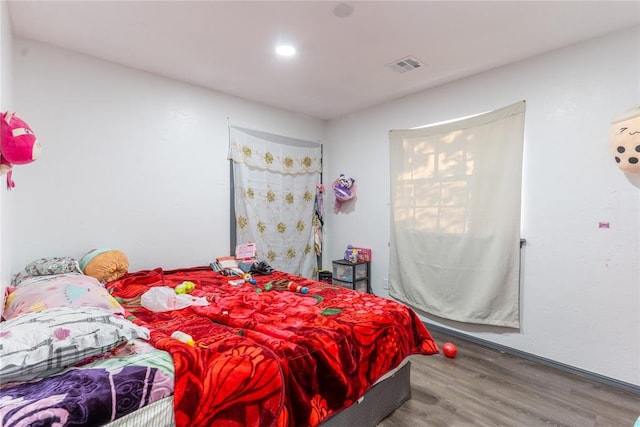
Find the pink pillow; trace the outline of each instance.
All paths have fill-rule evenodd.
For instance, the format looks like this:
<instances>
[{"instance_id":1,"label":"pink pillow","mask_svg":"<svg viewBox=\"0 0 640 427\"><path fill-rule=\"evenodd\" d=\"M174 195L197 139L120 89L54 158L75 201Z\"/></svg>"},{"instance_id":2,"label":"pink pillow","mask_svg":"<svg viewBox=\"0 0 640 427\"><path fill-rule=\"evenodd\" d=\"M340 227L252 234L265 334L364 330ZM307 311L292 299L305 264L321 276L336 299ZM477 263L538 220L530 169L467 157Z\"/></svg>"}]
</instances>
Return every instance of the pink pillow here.
<instances>
[{"instance_id":1,"label":"pink pillow","mask_svg":"<svg viewBox=\"0 0 640 427\"><path fill-rule=\"evenodd\" d=\"M13 290L6 299L3 317L7 320L28 312L35 312L54 307L96 307L106 309L115 314L124 314L124 309L95 278L79 274L62 274L43 277L39 280Z\"/></svg>"}]
</instances>

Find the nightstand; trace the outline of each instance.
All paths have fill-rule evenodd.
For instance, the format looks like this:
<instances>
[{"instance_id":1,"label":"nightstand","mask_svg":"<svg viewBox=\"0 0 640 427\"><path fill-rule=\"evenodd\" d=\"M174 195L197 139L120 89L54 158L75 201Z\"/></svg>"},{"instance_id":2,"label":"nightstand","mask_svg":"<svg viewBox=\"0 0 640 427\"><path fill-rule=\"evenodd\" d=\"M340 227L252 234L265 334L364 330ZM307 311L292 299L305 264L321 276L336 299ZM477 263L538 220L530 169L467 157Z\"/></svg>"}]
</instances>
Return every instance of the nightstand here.
<instances>
[{"instance_id":1,"label":"nightstand","mask_svg":"<svg viewBox=\"0 0 640 427\"><path fill-rule=\"evenodd\" d=\"M371 293L370 274L370 261L366 261L358 263L352 263L343 259L333 261L333 270L332 274L333 278L333 284L351 289L369 293Z\"/></svg>"}]
</instances>

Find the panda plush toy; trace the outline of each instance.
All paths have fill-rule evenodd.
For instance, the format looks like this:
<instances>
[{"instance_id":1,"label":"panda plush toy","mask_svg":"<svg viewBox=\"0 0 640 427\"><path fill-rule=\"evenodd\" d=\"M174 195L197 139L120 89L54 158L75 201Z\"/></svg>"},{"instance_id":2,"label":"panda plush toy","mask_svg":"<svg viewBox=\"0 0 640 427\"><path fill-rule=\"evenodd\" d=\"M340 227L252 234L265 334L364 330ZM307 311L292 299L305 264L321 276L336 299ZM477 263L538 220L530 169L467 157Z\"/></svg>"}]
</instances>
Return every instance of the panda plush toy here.
<instances>
[{"instance_id":1,"label":"panda plush toy","mask_svg":"<svg viewBox=\"0 0 640 427\"><path fill-rule=\"evenodd\" d=\"M355 179L342 174L334 181L333 186L334 196L335 194L334 212L337 214L340 210L343 203L354 198L356 190Z\"/></svg>"}]
</instances>

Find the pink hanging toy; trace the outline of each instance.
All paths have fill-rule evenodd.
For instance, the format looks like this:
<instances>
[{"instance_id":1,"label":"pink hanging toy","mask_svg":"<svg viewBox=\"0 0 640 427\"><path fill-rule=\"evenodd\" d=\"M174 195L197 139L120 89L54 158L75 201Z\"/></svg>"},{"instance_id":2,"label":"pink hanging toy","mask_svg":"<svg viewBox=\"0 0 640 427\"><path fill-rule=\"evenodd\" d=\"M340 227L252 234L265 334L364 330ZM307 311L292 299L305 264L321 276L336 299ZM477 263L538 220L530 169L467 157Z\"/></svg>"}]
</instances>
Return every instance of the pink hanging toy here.
<instances>
[{"instance_id":1,"label":"pink hanging toy","mask_svg":"<svg viewBox=\"0 0 640 427\"><path fill-rule=\"evenodd\" d=\"M339 212L343 203L354 198L355 197L356 189L355 181L353 178L345 176L346 175L342 174L333 182L333 189L335 196L334 212L337 213Z\"/></svg>"},{"instance_id":2,"label":"pink hanging toy","mask_svg":"<svg viewBox=\"0 0 640 427\"><path fill-rule=\"evenodd\" d=\"M13 112L4 112L0 114L0 174L7 174L7 187L11 189L16 186L12 179L12 168L14 164L25 164L30 163L36 160L40 153L40 145L29 125L20 118Z\"/></svg>"}]
</instances>

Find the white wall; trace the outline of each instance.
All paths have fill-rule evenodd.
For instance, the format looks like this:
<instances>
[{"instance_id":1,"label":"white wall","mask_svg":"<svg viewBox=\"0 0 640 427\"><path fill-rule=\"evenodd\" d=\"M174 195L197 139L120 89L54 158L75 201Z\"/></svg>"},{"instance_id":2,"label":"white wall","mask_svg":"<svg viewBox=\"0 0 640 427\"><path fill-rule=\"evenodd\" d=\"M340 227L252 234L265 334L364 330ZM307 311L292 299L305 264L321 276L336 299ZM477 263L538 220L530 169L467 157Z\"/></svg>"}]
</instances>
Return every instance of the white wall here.
<instances>
[{"instance_id":1,"label":"white wall","mask_svg":"<svg viewBox=\"0 0 640 427\"><path fill-rule=\"evenodd\" d=\"M0 111L7 111L13 109L12 84L12 57L11 59L13 40L12 31L7 2L1 1L0 7ZM11 226L10 228L11 208L10 194L6 189L6 176L0 176L0 314L4 306L4 290L10 280L10 265L11 259L9 247L11 240Z\"/></svg>"},{"instance_id":2,"label":"white wall","mask_svg":"<svg viewBox=\"0 0 640 427\"><path fill-rule=\"evenodd\" d=\"M639 187L616 168L606 147L610 120L640 101L638 28L605 37L427 91L326 123L20 39L13 40L14 106L36 131L44 150L38 162L15 168L16 188L11 194L15 219L9 226L17 239L5 240L7 225L2 225L3 263L10 251L12 273L36 257L58 255L80 256L92 247L107 246L123 249L130 257L132 270L161 266L168 268L203 264L228 250L229 203L228 199L227 116L235 124L294 137L325 142L325 183L330 183L340 172L354 176L358 183L358 199L352 212L333 215L329 191L326 195L327 239L325 243L325 268L351 243L373 248L373 287L377 294L386 295L382 282L388 273L389 209L388 130L407 128L491 110L525 98L527 102L523 215L523 235L529 243L524 252L521 331L453 323L423 315L426 320L543 357L634 384L640 384L640 234ZM610 221L611 229L597 229L599 221Z\"/></svg>"},{"instance_id":3,"label":"white wall","mask_svg":"<svg viewBox=\"0 0 640 427\"><path fill-rule=\"evenodd\" d=\"M640 385L640 210L639 183L625 176L616 166L608 150L608 135L611 120L640 102L640 28L635 28L550 53L417 94L329 122L326 134L325 155L325 173L327 183L343 172L356 178L358 185L358 199L352 212L328 215L326 222L329 231L328 250L336 259L349 243L373 248L372 275L374 292L387 296L383 279L388 277L389 197L388 130L410 128L487 111L526 99L525 142L522 235L529 242L524 250L522 293L522 329L518 330L462 324L423 314L425 320L526 352L636 385ZM611 223L609 229L598 229L600 221Z\"/></svg>"},{"instance_id":4,"label":"white wall","mask_svg":"<svg viewBox=\"0 0 640 427\"><path fill-rule=\"evenodd\" d=\"M317 141L323 139L324 121L264 106L33 42L16 37L14 48L14 95L18 110L33 129L42 145L42 154L36 162L14 169L15 220L12 224L17 239L12 245L12 273L17 272L35 258L47 256L81 256L94 247L112 247L124 251L129 257L131 271L158 267L173 268L209 264L215 257L229 254L229 214L228 119L233 124L297 138Z\"/></svg>"}]
</instances>

